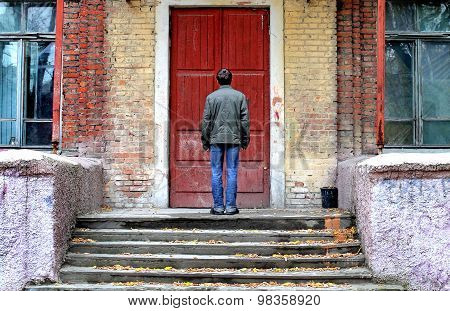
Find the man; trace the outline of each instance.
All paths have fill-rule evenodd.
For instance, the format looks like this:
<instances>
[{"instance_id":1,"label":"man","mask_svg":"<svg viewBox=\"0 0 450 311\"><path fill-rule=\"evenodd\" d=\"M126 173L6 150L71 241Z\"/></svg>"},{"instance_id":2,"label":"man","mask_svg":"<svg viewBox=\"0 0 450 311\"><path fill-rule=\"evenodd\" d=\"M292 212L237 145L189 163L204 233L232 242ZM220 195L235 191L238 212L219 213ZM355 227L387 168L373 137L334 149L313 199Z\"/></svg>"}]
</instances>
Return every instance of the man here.
<instances>
[{"instance_id":1,"label":"man","mask_svg":"<svg viewBox=\"0 0 450 311\"><path fill-rule=\"evenodd\" d=\"M220 85L220 88L207 96L203 115L202 126L202 138L203 148L210 151L210 156L212 175L212 192L214 204L210 214L220 215L224 214L231 215L239 213L236 203L238 166L239 162L239 148L247 149L250 139L249 114L245 95L231 87L232 77L232 73L227 69L221 69L217 74L217 80ZM227 182L225 204L224 204L222 178L224 155L226 159L227 175Z\"/></svg>"}]
</instances>

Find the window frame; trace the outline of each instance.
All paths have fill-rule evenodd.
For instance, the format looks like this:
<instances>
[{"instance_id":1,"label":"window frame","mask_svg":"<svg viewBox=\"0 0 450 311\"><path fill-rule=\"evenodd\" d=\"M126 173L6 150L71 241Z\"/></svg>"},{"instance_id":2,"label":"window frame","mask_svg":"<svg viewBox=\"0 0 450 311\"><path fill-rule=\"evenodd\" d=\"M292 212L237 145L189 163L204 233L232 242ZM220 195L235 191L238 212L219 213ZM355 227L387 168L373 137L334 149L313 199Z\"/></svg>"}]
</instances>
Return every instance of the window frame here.
<instances>
[{"instance_id":1,"label":"window frame","mask_svg":"<svg viewBox=\"0 0 450 311\"><path fill-rule=\"evenodd\" d=\"M414 2L414 15L415 31L395 31L384 29L384 46L383 51L385 60L386 54L387 42L413 42L412 46L414 53L412 61L413 87L413 144L409 145L386 144L386 139L384 139L384 148L395 149L450 149L450 143L443 145L435 145L423 144L423 125L424 121L450 121L450 118L429 118L423 119L422 109L423 111L422 81L420 72L421 64L422 46L423 42L446 42L450 43L450 32L427 32L421 31L416 28L419 21L417 11L418 2ZM384 118L383 125L385 130L385 121L401 121L407 119L395 118L387 118L384 110L383 117ZM386 71L384 67L384 83L386 83ZM387 90L384 85L384 92ZM386 101L385 97L382 98ZM386 66L385 62L383 65Z\"/></svg>"},{"instance_id":2,"label":"window frame","mask_svg":"<svg viewBox=\"0 0 450 311\"><path fill-rule=\"evenodd\" d=\"M48 145L28 145L25 143L26 139L26 129L25 124L29 122L40 123L51 123L53 127L53 118L41 119L33 119L27 118L25 114L26 108L24 99L26 86L25 75L25 67L26 63L25 56L25 50L26 42L52 42L56 44L56 14L55 17L55 28L53 32L27 32L26 29L26 10L31 4L40 3L54 3L56 12L57 0L36 0L18 1L0 0L2 2L21 3L21 19L20 32L0 32L0 42L17 42L18 46L18 63L17 76L19 80L16 86L17 98L16 119L4 119L0 118L0 121L6 121L11 120L16 122L16 128L15 137L17 145L4 144L0 144L0 149L5 148L11 148L18 149L22 148L43 149L51 149L52 147L51 141ZM53 79L55 78L55 68L54 66Z\"/></svg>"}]
</instances>

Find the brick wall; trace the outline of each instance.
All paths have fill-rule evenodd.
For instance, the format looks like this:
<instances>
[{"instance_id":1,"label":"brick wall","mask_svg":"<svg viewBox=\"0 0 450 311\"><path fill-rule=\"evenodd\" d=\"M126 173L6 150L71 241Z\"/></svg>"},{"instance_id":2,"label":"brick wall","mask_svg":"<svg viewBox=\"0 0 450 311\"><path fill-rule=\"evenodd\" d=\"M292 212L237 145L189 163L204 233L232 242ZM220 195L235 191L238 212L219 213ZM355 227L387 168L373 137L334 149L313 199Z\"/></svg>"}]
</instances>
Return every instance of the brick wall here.
<instances>
[{"instance_id":1,"label":"brick wall","mask_svg":"<svg viewBox=\"0 0 450 311\"><path fill-rule=\"evenodd\" d=\"M336 103L336 10L335 1L325 0L285 0L285 100L286 130L286 177L287 205L306 207L320 204L320 187L334 185L335 181L337 144Z\"/></svg>"},{"instance_id":2,"label":"brick wall","mask_svg":"<svg viewBox=\"0 0 450 311\"><path fill-rule=\"evenodd\" d=\"M62 149L64 153L83 156L102 158L104 163L105 191L105 203L111 207L118 206L122 207L141 206L150 200L153 175L152 167L153 155L153 103L154 24L154 15L150 1L82 0L65 3L63 53L63 88L64 92Z\"/></svg>"},{"instance_id":3,"label":"brick wall","mask_svg":"<svg viewBox=\"0 0 450 311\"><path fill-rule=\"evenodd\" d=\"M105 145L103 132L105 128L104 123L105 116L103 108L106 102L107 84L107 72L108 60L104 54L104 23L105 17L104 0L82 0L78 1L64 1L63 50L63 108L62 119L63 123L62 140L62 147L66 152L70 151L79 154L100 157L105 150Z\"/></svg>"},{"instance_id":4,"label":"brick wall","mask_svg":"<svg viewBox=\"0 0 450 311\"><path fill-rule=\"evenodd\" d=\"M111 206L144 206L152 196L153 180L153 143L154 139L153 114L154 82L154 8L151 1L82 0L65 2L63 92L63 152L79 155L102 158L105 169L105 203ZM337 158L344 159L357 154L375 152L374 124L376 101L376 14L376 1L342 0L335 1L325 0L285 0L285 101L286 123L286 186L288 206L311 206L320 204L320 187L335 184Z\"/></svg>"},{"instance_id":5,"label":"brick wall","mask_svg":"<svg viewBox=\"0 0 450 311\"><path fill-rule=\"evenodd\" d=\"M337 72L338 90L337 94L338 104L338 159L342 160L353 156L376 153L375 128L376 104L376 12L377 4L376 0L337 0L337 33L338 61Z\"/></svg>"},{"instance_id":6,"label":"brick wall","mask_svg":"<svg viewBox=\"0 0 450 311\"><path fill-rule=\"evenodd\" d=\"M110 71L110 92L106 109L111 129L107 134L106 139L108 143L106 150L105 168L106 174L105 201L111 206L119 206L124 207L131 206L140 207L148 204L153 184L153 150L154 132L153 123L154 75L154 8L148 4L153 2L144 0L121 1L107 0L106 41L108 45L107 52L111 64Z\"/></svg>"}]
</instances>

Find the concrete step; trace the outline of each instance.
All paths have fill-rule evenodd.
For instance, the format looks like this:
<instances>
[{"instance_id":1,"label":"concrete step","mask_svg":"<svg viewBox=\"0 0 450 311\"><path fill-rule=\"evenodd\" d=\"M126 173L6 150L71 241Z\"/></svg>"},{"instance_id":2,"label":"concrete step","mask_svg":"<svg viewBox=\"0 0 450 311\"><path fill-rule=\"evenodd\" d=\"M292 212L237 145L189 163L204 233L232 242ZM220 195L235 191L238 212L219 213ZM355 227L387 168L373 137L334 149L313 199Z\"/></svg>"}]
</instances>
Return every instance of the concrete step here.
<instances>
[{"instance_id":1,"label":"concrete step","mask_svg":"<svg viewBox=\"0 0 450 311\"><path fill-rule=\"evenodd\" d=\"M69 253L66 258L66 263L70 265L77 266L91 267L96 266L112 266L116 265L127 266L136 268L143 267L159 268L172 267L176 269L199 268L257 268L261 269L280 268L293 268L297 267L312 268L338 267L342 268L355 267L360 266L364 264L364 254L349 256L336 257L330 256L287 258L267 257L248 257L221 255L186 255L176 254L172 255L164 254L145 255L129 254L125 255L109 254L85 254Z\"/></svg>"},{"instance_id":2,"label":"concrete step","mask_svg":"<svg viewBox=\"0 0 450 311\"><path fill-rule=\"evenodd\" d=\"M159 253L168 254L187 254L210 255L225 255L246 254L257 254L263 256L270 256L277 253L284 254L321 254L319 255L342 253L357 253L360 249L360 242L356 240L354 242L344 243L336 243L332 242L322 243L288 244L256 242L238 242L215 244L200 242L193 242L185 241L178 243L152 241L148 242L127 241L113 242L102 242L70 243L70 252L75 253L93 253L116 254L126 253L137 254L155 254Z\"/></svg>"},{"instance_id":3,"label":"concrete step","mask_svg":"<svg viewBox=\"0 0 450 311\"><path fill-rule=\"evenodd\" d=\"M310 241L314 240L325 241L333 241L335 238L334 230L297 230L293 231L281 230L222 230L194 229L190 230L176 229L123 229L98 229L76 228L73 235L74 238L91 239L97 241L165 241L188 240L208 241L213 240L228 242L262 242L271 241L278 242L301 241Z\"/></svg>"},{"instance_id":4,"label":"concrete step","mask_svg":"<svg viewBox=\"0 0 450 311\"><path fill-rule=\"evenodd\" d=\"M258 283L236 284L210 283L210 284L174 283L170 284L156 283L132 282L128 283L87 284L83 283L68 284L60 283L36 285L28 285L25 290L30 291L245 291L247 290L252 291L256 290L265 291L307 291L316 290L349 291L400 291L405 289L402 286L393 284L380 284L372 282L365 282L354 284L349 283L345 284L341 284L317 282L307 282L298 284L294 284L286 282L271 283L263 282Z\"/></svg>"},{"instance_id":5,"label":"concrete step","mask_svg":"<svg viewBox=\"0 0 450 311\"><path fill-rule=\"evenodd\" d=\"M350 213L340 210L311 209L306 211L288 210L242 210L240 214L231 216L210 215L207 210L187 210L183 212L173 209L152 210L144 209L119 209L79 217L65 264L60 271L60 284L29 285L26 290L256 290L307 290L318 289L341 290L401 290L401 286L386 284L377 284L372 281L372 274L364 265L364 255L360 253L361 247L359 240L344 240L348 238L354 238L354 218Z\"/></svg>"},{"instance_id":6,"label":"concrete step","mask_svg":"<svg viewBox=\"0 0 450 311\"><path fill-rule=\"evenodd\" d=\"M282 272L251 272L238 270L234 271L201 271L199 272L181 269L172 269L168 270L160 269L139 271L120 268L112 270L102 269L95 267L80 267L65 265L61 269L60 274L60 278L63 283L79 283L144 282L172 283L177 282L208 283L249 283L268 282L272 281L279 282L283 282L302 283L310 281L319 282L331 282L339 284L350 282L355 283L366 282L371 279L372 275L368 269L363 267L339 269L340 270L321 270Z\"/></svg>"},{"instance_id":7,"label":"concrete step","mask_svg":"<svg viewBox=\"0 0 450 311\"><path fill-rule=\"evenodd\" d=\"M230 216L218 215L211 215L204 209L192 212L180 212L168 210L158 213L152 214L147 210L118 210L81 216L78 218L77 227L81 228L100 229L161 229L168 228L191 229L223 229L227 230L238 229L279 230L322 229L328 229L349 228L354 225L354 216L349 212L337 209L317 209L297 211L293 210L278 210L274 209L260 210L242 210L239 214Z\"/></svg>"}]
</instances>

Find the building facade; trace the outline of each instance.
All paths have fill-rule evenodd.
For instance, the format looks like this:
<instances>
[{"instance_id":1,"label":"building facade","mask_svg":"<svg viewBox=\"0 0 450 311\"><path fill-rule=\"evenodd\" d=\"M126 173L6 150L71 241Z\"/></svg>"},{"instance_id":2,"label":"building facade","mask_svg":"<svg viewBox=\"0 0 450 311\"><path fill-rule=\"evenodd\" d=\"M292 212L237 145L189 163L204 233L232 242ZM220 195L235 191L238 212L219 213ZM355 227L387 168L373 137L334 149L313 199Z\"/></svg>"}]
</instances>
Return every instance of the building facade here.
<instances>
[{"instance_id":1,"label":"building facade","mask_svg":"<svg viewBox=\"0 0 450 311\"><path fill-rule=\"evenodd\" d=\"M183 197L195 203L188 207L209 207L208 154L201 149L198 123L206 94L216 88L214 74L220 67L228 67L235 73L234 86L249 95L252 120L252 146L242 156L241 197L246 198L239 204L257 207L287 207L305 208L320 205L320 187L335 186L338 162L364 154L375 154L393 149L420 149L425 150L450 147L450 5L448 1L354 0L260 0L245 1L225 0L71 0L50 1L0 2L0 44L2 56L1 121L1 143L6 148L51 148L65 155L99 158L103 160L105 204L112 207L183 206Z\"/></svg>"}]
</instances>

